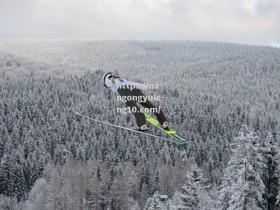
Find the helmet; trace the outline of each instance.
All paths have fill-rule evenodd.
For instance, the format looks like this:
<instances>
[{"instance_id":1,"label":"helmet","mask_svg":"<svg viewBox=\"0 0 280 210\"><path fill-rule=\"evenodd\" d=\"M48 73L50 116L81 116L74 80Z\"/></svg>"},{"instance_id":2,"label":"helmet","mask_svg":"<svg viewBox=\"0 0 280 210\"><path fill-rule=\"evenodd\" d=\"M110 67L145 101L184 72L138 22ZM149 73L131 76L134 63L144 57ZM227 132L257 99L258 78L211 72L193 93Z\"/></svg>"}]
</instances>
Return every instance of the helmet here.
<instances>
[{"instance_id":1,"label":"helmet","mask_svg":"<svg viewBox=\"0 0 280 210\"><path fill-rule=\"evenodd\" d=\"M105 87L108 88L105 83L107 79L108 80L111 80L113 76L114 78L114 75L110 72L109 72L103 75L103 82Z\"/></svg>"}]
</instances>

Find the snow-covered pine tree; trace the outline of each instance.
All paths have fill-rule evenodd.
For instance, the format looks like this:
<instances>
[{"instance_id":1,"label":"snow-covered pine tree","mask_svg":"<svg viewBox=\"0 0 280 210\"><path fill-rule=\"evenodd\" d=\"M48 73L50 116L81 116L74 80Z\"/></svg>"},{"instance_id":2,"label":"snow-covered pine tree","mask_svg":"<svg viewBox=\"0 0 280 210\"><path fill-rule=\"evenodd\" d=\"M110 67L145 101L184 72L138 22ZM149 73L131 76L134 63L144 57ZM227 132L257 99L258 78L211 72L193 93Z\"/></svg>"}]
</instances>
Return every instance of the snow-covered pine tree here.
<instances>
[{"instance_id":1,"label":"snow-covered pine tree","mask_svg":"<svg viewBox=\"0 0 280 210\"><path fill-rule=\"evenodd\" d=\"M0 165L0 194L1 194L12 197L13 196L15 196L14 191L14 184L15 186L14 179L14 174L15 168L13 160L11 156L12 155L4 155Z\"/></svg>"},{"instance_id":2,"label":"snow-covered pine tree","mask_svg":"<svg viewBox=\"0 0 280 210\"><path fill-rule=\"evenodd\" d=\"M189 172L187 172L186 177L186 179L184 184L182 187L180 195L180 203L182 207L192 210L196 210L200 208L200 204L199 191L200 185L198 175L196 170L194 169L193 171Z\"/></svg>"},{"instance_id":3,"label":"snow-covered pine tree","mask_svg":"<svg viewBox=\"0 0 280 210\"><path fill-rule=\"evenodd\" d=\"M162 210L162 208L160 202L160 198L158 192L156 192L152 197L148 198L148 199L144 208L144 210Z\"/></svg>"},{"instance_id":4,"label":"snow-covered pine tree","mask_svg":"<svg viewBox=\"0 0 280 210\"><path fill-rule=\"evenodd\" d=\"M262 147L262 151L264 158L264 162L263 179L265 186L266 194L265 192L266 203L266 207L268 210L272 210L276 209L276 204L278 191L279 187L278 164L278 160L280 153L280 148L278 144L276 143L272 133L269 133L266 138L264 142L264 146Z\"/></svg>"},{"instance_id":5,"label":"snow-covered pine tree","mask_svg":"<svg viewBox=\"0 0 280 210\"><path fill-rule=\"evenodd\" d=\"M0 194L0 209L3 210L12 210L16 209L17 203L17 199L14 197L10 197Z\"/></svg>"},{"instance_id":6,"label":"snow-covered pine tree","mask_svg":"<svg viewBox=\"0 0 280 210\"><path fill-rule=\"evenodd\" d=\"M232 152L232 156L228 164L226 171L220 190L220 209L240 210L249 209L253 209L260 210L264 208L264 202L263 197L265 189L261 176L263 166L262 161L263 163L262 157L259 151L258 146L259 139L252 130L244 126L243 127L239 135L231 144Z\"/></svg>"}]
</instances>

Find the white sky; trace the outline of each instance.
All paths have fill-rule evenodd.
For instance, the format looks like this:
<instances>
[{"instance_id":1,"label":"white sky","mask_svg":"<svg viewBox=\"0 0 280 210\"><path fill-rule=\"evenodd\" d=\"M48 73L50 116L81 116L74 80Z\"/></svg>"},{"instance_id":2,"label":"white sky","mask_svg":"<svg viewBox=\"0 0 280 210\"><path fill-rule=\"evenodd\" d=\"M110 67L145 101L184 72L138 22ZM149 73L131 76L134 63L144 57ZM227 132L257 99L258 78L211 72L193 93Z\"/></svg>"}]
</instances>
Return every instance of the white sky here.
<instances>
[{"instance_id":1,"label":"white sky","mask_svg":"<svg viewBox=\"0 0 280 210\"><path fill-rule=\"evenodd\" d=\"M248 44L267 45L280 46L280 0L0 0L0 38L32 38L55 39L125 39L158 40L194 40L209 41L232 42Z\"/></svg>"}]
</instances>

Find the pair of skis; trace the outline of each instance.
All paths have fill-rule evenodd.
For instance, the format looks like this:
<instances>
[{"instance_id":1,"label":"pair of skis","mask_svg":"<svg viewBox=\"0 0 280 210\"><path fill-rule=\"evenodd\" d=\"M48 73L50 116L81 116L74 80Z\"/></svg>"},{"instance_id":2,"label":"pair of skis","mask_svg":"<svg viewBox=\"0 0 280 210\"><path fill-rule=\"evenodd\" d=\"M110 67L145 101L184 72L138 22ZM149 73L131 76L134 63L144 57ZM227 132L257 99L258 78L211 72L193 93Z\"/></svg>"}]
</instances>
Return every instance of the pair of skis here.
<instances>
[{"instance_id":1,"label":"pair of skis","mask_svg":"<svg viewBox=\"0 0 280 210\"><path fill-rule=\"evenodd\" d=\"M144 114L147 121L175 139L177 140L171 140L163 137L157 136L152 134L134 130L121 126L98 120L92 118L82 114L79 112L75 111L74 113L79 116L82 117L86 118L92 121L115 127L139 133L149 136L167 141L173 142L178 144L182 144L187 143L188 140L173 129L169 129L167 130L162 128L158 120L150 116L149 114L145 113Z\"/></svg>"}]
</instances>

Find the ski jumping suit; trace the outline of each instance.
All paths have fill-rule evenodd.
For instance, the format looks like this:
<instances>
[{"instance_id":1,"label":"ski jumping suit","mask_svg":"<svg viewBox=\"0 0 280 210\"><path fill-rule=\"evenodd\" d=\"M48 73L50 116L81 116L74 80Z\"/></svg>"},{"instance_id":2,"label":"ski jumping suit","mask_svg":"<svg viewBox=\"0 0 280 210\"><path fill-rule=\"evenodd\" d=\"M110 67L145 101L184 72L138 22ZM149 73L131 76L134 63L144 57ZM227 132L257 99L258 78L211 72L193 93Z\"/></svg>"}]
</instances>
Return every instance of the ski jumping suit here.
<instances>
[{"instance_id":1,"label":"ski jumping suit","mask_svg":"<svg viewBox=\"0 0 280 210\"><path fill-rule=\"evenodd\" d=\"M144 96L143 92L139 89L147 89L147 86L144 85L139 83L131 82L121 78L115 77L115 82L112 82L112 80L105 80L105 83L106 87L110 88L113 92L118 92L121 96L125 96L126 98L129 96L140 96ZM148 108L156 108L158 111L158 107L154 105L147 99L145 102L141 101L128 100L127 99L125 103L127 107L130 107L130 110L135 110L135 112L133 112L136 122L137 126L140 127L146 123L145 115L141 112L139 107L137 103L141 104L143 107ZM166 121L167 121L165 116L161 109L160 109L159 113L154 113L161 125Z\"/></svg>"}]
</instances>

